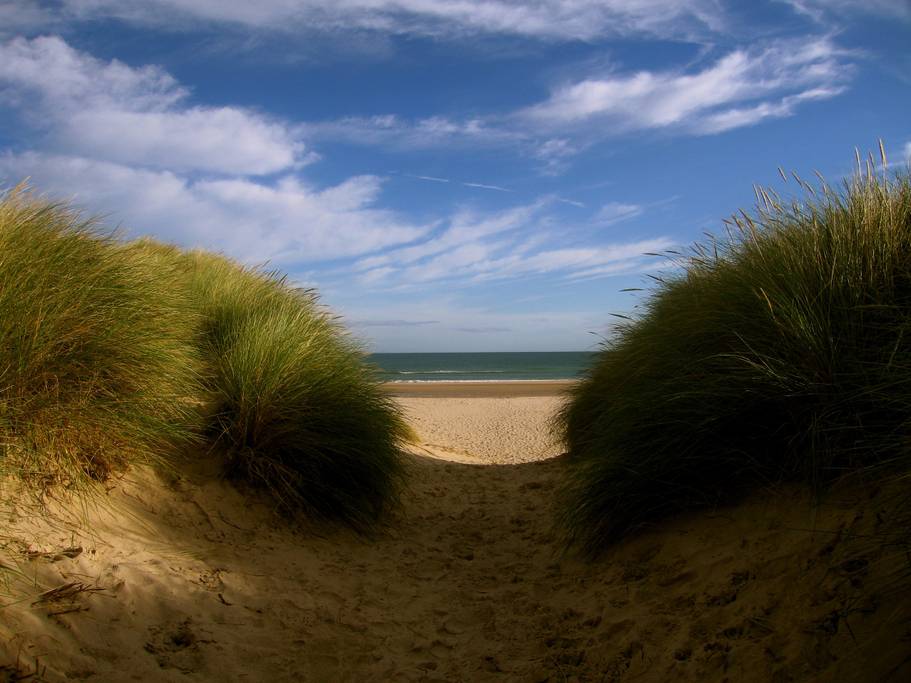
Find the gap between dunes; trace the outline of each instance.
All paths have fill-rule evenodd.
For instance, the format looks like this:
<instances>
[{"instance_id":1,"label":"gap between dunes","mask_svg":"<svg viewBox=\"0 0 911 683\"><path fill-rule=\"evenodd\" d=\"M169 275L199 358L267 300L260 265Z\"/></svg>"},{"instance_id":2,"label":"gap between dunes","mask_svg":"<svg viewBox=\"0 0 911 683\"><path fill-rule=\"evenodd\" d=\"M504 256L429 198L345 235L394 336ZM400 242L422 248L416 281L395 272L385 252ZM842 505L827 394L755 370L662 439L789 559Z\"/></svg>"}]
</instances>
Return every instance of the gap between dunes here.
<instances>
[{"instance_id":1,"label":"gap between dunes","mask_svg":"<svg viewBox=\"0 0 911 683\"><path fill-rule=\"evenodd\" d=\"M815 681L886 680L909 673L909 616L887 599L888 563L855 537L869 530L888 495L854 490L815 508L805 494L788 490L756 496L738 507L689 516L621 544L595 564L565 555L553 525L553 499L564 463L546 422L561 399L541 396L476 399L399 398L422 441L409 457L410 483L386 530L367 540L338 529L291 529L213 475L212 462L173 479L140 469L115 482L103 506L74 513L56 505L56 517L38 520L23 502L7 512L7 549L19 550L20 569L30 578L10 584L24 599L0 610L0 681L39 670L44 680L135 681Z\"/></svg>"}]
</instances>

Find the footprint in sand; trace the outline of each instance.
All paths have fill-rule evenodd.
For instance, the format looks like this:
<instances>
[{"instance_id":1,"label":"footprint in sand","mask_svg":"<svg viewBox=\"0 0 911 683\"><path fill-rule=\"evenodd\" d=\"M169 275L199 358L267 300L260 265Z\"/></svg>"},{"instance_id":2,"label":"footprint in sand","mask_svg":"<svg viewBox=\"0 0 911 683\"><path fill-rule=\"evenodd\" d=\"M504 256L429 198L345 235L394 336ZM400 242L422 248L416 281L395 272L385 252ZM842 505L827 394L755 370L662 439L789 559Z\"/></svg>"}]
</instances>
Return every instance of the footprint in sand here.
<instances>
[{"instance_id":1,"label":"footprint in sand","mask_svg":"<svg viewBox=\"0 0 911 683\"><path fill-rule=\"evenodd\" d=\"M184 621L174 624L149 627L150 637L143 648L154 657L161 669L175 669L184 673L190 673L199 671L202 665L202 656L200 650L200 644L211 643L211 640L202 640L198 637L191 620L187 617Z\"/></svg>"}]
</instances>

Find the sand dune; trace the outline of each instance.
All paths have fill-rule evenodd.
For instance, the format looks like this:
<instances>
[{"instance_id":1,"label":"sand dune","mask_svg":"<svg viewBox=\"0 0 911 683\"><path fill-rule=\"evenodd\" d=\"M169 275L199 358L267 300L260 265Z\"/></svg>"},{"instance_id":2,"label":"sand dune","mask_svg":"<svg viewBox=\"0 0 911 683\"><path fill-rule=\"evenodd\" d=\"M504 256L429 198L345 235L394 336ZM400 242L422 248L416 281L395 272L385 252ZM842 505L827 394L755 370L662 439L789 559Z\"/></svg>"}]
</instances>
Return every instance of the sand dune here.
<instances>
[{"instance_id":1,"label":"sand dune","mask_svg":"<svg viewBox=\"0 0 911 683\"><path fill-rule=\"evenodd\" d=\"M56 503L57 517L37 520L23 502L9 519L6 543L34 584L20 579L9 586L24 600L2 608L0 663L9 681L38 669L45 680L146 681L804 681L897 680L911 673L908 601L889 600L885 580L890 564L850 534L872 530L887 495L852 491L815 510L806 495L794 491L755 497L740 506L681 519L618 546L602 560L591 564L563 554L552 524L552 502L563 461L544 424L560 399L552 396L473 399L401 398L422 440L409 456L410 484L386 530L369 540L338 529L293 529L213 475L213 464L205 462L175 478L138 470L115 482L103 506L74 514Z\"/></svg>"}]
</instances>

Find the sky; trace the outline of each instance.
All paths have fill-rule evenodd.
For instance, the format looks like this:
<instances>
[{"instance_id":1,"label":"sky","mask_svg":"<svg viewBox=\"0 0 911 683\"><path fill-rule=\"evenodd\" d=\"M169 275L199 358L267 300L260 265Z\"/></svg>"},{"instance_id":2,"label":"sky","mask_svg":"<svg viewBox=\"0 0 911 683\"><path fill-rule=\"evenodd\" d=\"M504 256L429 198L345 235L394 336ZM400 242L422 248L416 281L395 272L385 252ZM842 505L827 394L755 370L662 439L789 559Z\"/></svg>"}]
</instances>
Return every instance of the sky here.
<instances>
[{"instance_id":1,"label":"sky","mask_svg":"<svg viewBox=\"0 0 911 683\"><path fill-rule=\"evenodd\" d=\"M908 166L911 146L911 0L300 0L0 0L0 188L27 180L36 191L73 203L129 237L147 235L176 244L219 251L244 263L283 271L298 285L313 288L368 349L379 352L593 350L611 334L615 314L634 314L647 294L651 276L671 272L666 255L724 231L724 218L755 203L754 184L797 197L797 184L781 180L779 167L811 179L817 171L834 185L851 173L855 151L876 151L881 138L893 166Z\"/></svg>"}]
</instances>

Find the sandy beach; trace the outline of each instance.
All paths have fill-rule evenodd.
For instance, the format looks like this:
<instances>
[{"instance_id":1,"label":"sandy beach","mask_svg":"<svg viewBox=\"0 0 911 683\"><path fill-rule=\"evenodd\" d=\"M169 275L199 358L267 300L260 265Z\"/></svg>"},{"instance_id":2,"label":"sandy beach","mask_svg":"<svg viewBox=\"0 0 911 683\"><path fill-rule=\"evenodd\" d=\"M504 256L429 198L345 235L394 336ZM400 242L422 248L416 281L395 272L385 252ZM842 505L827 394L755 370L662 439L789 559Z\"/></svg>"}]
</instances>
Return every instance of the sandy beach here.
<instances>
[{"instance_id":1,"label":"sandy beach","mask_svg":"<svg viewBox=\"0 0 911 683\"><path fill-rule=\"evenodd\" d=\"M340 529L292 527L214 475L214 463L204 459L172 476L137 469L112 482L101 506L74 510L51 500L54 517L37 518L25 500L11 506L3 544L23 575L3 589L19 601L4 600L0 630L0 681L37 673L31 680L146 681L821 681L898 680L909 673L907 618L887 597L890 562L851 537L869 532L889 499L882 493L852 490L815 509L807 494L788 490L755 496L740 506L681 518L619 545L595 563L565 553L553 524L553 505L564 461L547 425L565 387L549 387L547 395L526 395L526 387L438 387L435 396L395 389L419 438L408 458L409 485L385 529L370 539ZM465 391L489 392L468 398Z\"/></svg>"},{"instance_id":2,"label":"sandy beach","mask_svg":"<svg viewBox=\"0 0 911 683\"><path fill-rule=\"evenodd\" d=\"M383 386L393 395L402 398L412 397L431 398L505 398L528 397L560 397L575 384L575 380L530 380L528 381L501 381L491 382L471 381L449 382L388 382Z\"/></svg>"}]
</instances>

